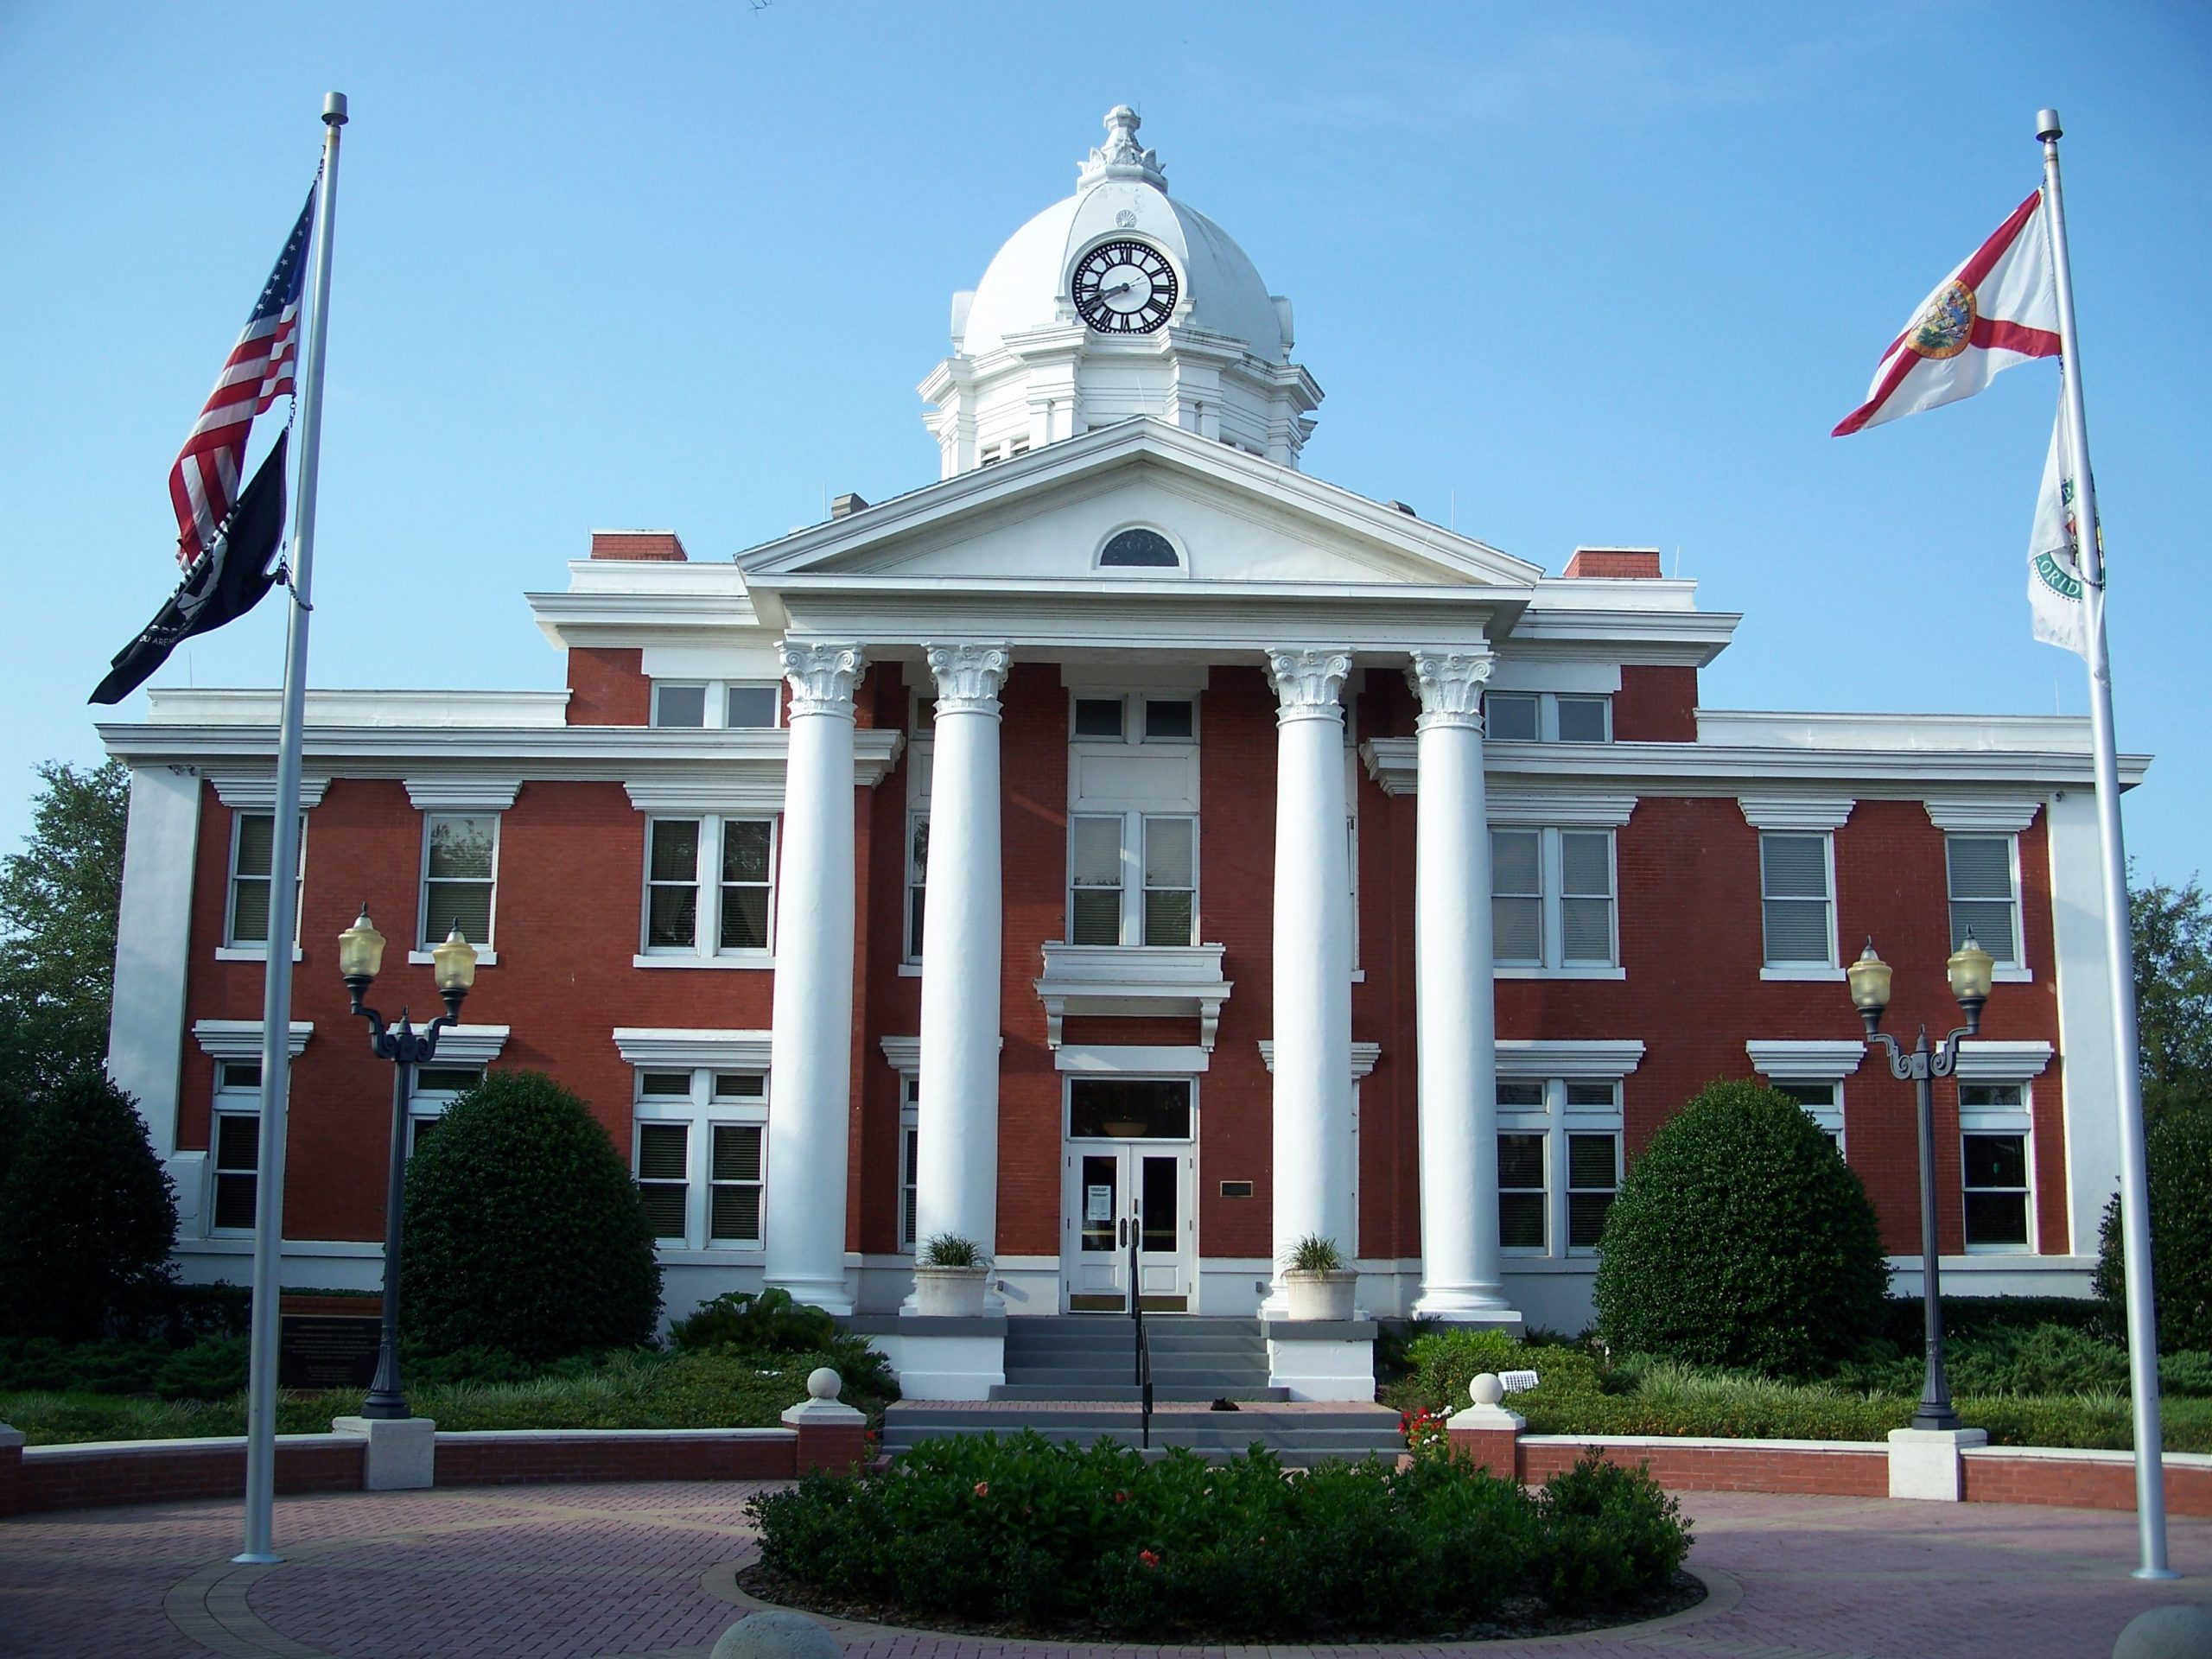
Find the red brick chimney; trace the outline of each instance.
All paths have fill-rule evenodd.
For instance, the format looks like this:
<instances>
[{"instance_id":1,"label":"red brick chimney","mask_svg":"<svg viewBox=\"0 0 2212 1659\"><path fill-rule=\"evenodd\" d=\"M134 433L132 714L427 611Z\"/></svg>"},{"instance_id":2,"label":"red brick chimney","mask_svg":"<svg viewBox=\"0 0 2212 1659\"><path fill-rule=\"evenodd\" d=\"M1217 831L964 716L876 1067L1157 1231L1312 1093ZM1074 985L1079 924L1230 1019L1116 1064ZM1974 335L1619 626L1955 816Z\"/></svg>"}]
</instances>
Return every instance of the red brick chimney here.
<instances>
[{"instance_id":1,"label":"red brick chimney","mask_svg":"<svg viewBox=\"0 0 2212 1659\"><path fill-rule=\"evenodd\" d=\"M688 562L686 552L677 535L671 531L632 530L607 530L592 531L590 557L594 560L618 560L647 562Z\"/></svg>"},{"instance_id":2,"label":"red brick chimney","mask_svg":"<svg viewBox=\"0 0 2212 1659\"><path fill-rule=\"evenodd\" d=\"M1563 573L1567 579L1656 579L1662 577L1661 557L1658 549L1577 547Z\"/></svg>"}]
</instances>

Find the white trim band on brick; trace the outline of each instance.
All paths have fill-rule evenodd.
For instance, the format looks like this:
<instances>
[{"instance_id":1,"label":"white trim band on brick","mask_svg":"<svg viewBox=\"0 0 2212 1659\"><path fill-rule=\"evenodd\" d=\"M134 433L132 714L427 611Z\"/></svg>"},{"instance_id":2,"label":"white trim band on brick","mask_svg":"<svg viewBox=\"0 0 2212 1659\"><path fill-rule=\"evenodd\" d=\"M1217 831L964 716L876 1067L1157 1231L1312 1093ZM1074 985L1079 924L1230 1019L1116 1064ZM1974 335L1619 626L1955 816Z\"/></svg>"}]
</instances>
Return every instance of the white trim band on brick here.
<instances>
[{"instance_id":1,"label":"white trim band on brick","mask_svg":"<svg viewBox=\"0 0 2212 1659\"><path fill-rule=\"evenodd\" d=\"M1846 824L1857 804L1854 797L1807 796L1739 796L1737 802L1747 822L1759 830L1832 831Z\"/></svg>"},{"instance_id":2,"label":"white trim band on brick","mask_svg":"<svg viewBox=\"0 0 2212 1659\"><path fill-rule=\"evenodd\" d=\"M1211 1051L1201 1046L1083 1045L1061 1046L1054 1052L1055 1068L1058 1072L1099 1075L1166 1074L1171 1076L1206 1072L1210 1069Z\"/></svg>"},{"instance_id":3,"label":"white trim band on brick","mask_svg":"<svg viewBox=\"0 0 2212 1659\"><path fill-rule=\"evenodd\" d=\"M409 776L402 779L413 807L421 811L487 812L505 811L512 808L523 782L518 777L487 777L480 775L429 776Z\"/></svg>"},{"instance_id":4,"label":"white trim band on brick","mask_svg":"<svg viewBox=\"0 0 2212 1659\"><path fill-rule=\"evenodd\" d=\"M739 1070L765 1070L769 1065L772 1033L765 1030L656 1028L615 1028L611 1035L623 1060L632 1066L679 1068L705 1067Z\"/></svg>"},{"instance_id":5,"label":"white trim band on brick","mask_svg":"<svg viewBox=\"0 0 2212 1659\"><path fill-rule=\"evenodd\" d=\"M1775 1082L1834 1083L1854 1072L1865 1058L1867 1045L1857 1039L1819 1040L1747 1040L1745 1046L1754 1071Z\"/></svg>"},{"instance_id":6,"label":"white trim band on brick","mask_svg":"<svg viewBox=\"0 0 2212 1659\"><path fill-rule=\"evenodd\" d=\"M260 1060L263 1052L264 1021L257 1020L205 1019L194 1022L191 1032L201 1048L211 1058L231 1060ZM289 1053L296 1059L304 1049L315 1029L311 1021L291 1021L289 1029Z\"/></svg>"}]
</instances>

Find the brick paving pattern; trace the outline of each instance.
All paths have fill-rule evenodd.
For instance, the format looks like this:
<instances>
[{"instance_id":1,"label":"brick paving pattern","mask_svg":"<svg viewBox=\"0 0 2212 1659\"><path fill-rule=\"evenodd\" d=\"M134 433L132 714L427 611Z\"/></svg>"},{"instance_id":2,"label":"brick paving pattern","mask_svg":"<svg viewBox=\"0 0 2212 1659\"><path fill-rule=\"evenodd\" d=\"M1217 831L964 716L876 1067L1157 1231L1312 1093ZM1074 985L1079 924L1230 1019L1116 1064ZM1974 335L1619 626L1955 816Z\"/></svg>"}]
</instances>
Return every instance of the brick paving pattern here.
<instances>
[{"instance_id":1,"label":"brick paving pattern","mask_svg":"<svg viewBox=\"0 0 2212 1659\"><path fill-rule=\"evenodd\" d=\"M244 1567L229 1560L241 1535L238 1504L208 1501L26 1516L0 1522L0 1654L10 1659L450 1659L460 1655L537 1659L702 1659L720 1632L748 1609L732 1576L755 1550L741 1506L760 1483L726 1482L315 1495L279 1503L280 1565ZM2134 1517L2102 1511L1707 1491L1683 1497L1699 1537L1691 1560L1715 1591L1703 1606L1644 1627L1535 1643L1230 1649L1255 1659L1389 1653L1408 1656L1539 1654L1562 1659L2101 1659L2127 1620L2152 1605L2212 1599L2212 1520L2177 1519L2171 1529L2177 1584L2134 1582ZM1141 1659L1202 1650L1013 1643L830 1623L850 1659Z\"/></svg>"}]
</instances>

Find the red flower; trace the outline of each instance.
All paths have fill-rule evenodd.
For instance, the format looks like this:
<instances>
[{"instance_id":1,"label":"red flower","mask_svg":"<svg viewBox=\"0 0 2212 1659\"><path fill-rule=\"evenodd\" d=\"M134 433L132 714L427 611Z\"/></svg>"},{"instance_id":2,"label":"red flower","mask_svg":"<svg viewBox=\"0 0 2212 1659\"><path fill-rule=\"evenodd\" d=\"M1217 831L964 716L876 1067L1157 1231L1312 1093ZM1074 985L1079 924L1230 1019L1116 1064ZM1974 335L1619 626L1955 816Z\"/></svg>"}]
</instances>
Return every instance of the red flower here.
<instances>
[{"instance_id":1,"label":"red flower","mask_svg":"<svg viewBox=\"0 0 2212 1659\"><path fill-rule=\"evenodd\" d=\"M1118 1503L1127 1502L1128 1495L1124 1491L1116 1491L1113 1496L1113 1501Z\"/></svg>"},{"instance_id":2,"label":"red flower","mask_svg":"<svg viewBox=\"0 0 2212 1659\"><path fill-rule=\"evenodd\" d=\"M1159 1556L1148 1548L1141 1551L1139 1558L1141 1563L1147 1568L1155 1568L1159 1563Z\"/></svg>"},{"instance_id":3,"label":"red flower","mask_svg":"<svg viewBox=\"0 0 2212 1659\"><path fill-rule=\"evenodd\" d=\"M979 1481L974 1487L974 1494L980 1497L988 1496L988 1483Z\"/></svg>"}]
</instances>

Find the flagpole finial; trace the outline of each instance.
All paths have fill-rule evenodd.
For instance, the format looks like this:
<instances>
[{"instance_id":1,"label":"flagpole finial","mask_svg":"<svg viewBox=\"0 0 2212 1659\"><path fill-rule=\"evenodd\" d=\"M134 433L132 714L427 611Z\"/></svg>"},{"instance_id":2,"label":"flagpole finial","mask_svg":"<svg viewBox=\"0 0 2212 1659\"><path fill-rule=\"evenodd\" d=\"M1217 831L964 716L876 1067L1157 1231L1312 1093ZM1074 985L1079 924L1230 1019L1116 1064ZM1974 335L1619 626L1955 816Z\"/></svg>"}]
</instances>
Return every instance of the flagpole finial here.
<instances>
[{"instance_id":1,"label":"flagpole finial","mask_svg":"<svg viewBox=\"0 0 2212 1659\"><path fill-rule=\"evenodd\" d=\"M346 96L341 92L333 92L326 94L321 118L327 124L334 127L345 125L348 119Z\"/></svg>"},{"instance_id":2,"label":"flagpole finial","mask_svg":"<svg viewBox=\"0 0 2212 1659\"><path fill-rule=\"evenodd\" d=\"M2044 142L2054 141L2063 136L2058 112L2055 109L2044 108L2037 111L2037 137Z\"/></svg>"}]
</instances>

